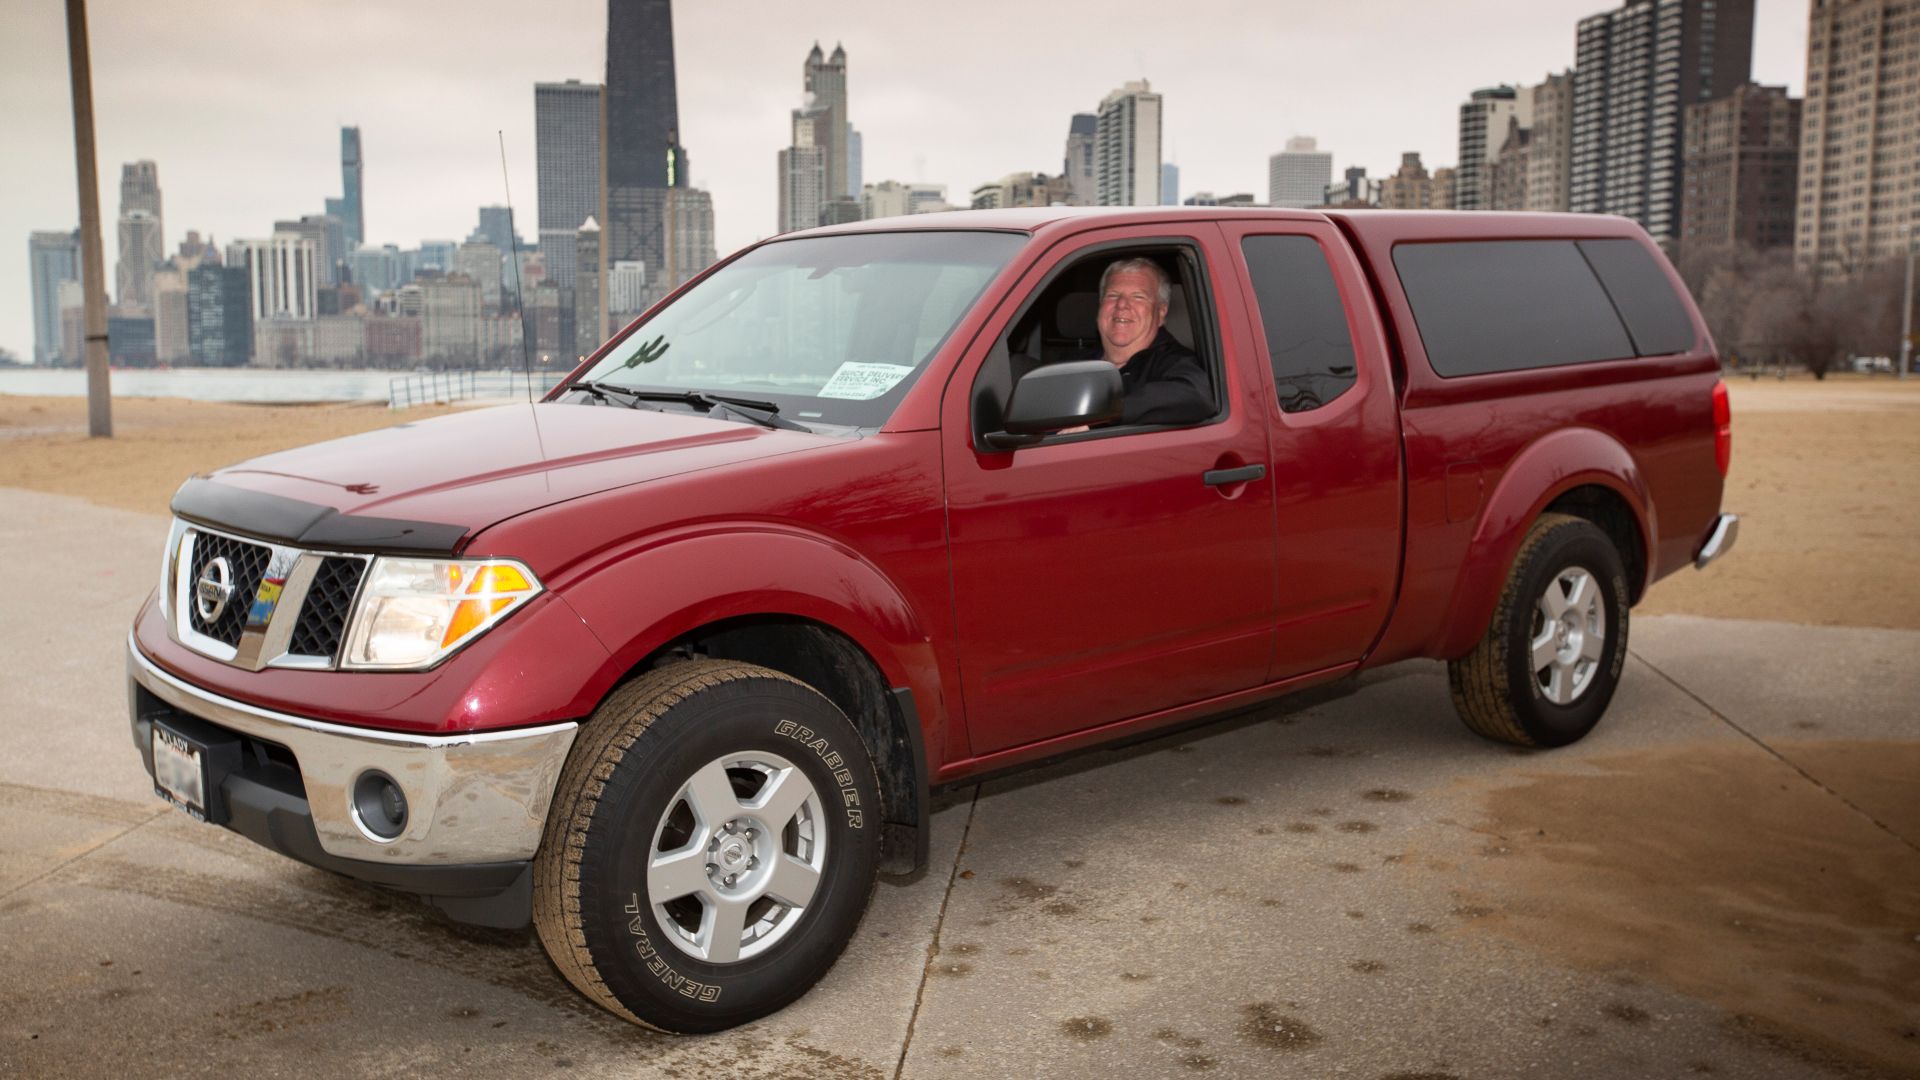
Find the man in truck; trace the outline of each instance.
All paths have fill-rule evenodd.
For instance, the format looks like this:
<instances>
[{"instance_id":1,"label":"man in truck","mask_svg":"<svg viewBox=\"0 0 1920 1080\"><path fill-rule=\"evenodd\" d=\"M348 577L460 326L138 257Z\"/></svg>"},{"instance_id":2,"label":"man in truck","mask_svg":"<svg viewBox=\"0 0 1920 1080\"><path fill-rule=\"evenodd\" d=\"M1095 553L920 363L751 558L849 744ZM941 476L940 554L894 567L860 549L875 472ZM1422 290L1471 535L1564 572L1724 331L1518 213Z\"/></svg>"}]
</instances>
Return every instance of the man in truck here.
<instances>
[{"instance_id":1,"label":"man in truck","mask_svg":"<svg viewBox=\"0 0 1920 1080\"><path fill-rule=\"evenodd\" d=\"M1114 261L1102 273L1097 321L1101 350L1078 359L1104 358L1121 370L1125 398L1120 424L1191 424L1207 418L1214 410L1208 375L1198 356L1163 328L1170 307L1171 285L1164 271L1152 259L1133 257Z\"/></svg>"}]
</instances>

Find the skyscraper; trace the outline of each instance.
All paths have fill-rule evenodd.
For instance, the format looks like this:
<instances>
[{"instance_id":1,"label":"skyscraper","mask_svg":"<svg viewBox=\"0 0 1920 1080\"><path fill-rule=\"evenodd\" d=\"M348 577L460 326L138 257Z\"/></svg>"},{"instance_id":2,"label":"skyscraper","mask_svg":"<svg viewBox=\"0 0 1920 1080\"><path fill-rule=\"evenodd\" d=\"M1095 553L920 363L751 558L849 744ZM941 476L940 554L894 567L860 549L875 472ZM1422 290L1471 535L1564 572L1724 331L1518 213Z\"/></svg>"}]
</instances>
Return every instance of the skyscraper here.
<instances>
[{"instance_id":1,"label":"skyscraper","mask_svg":"<svg viewBox=\"0 0 1920 1080\"><path fill-rule=\"evenodd\" d=\"M195 366L236 367L248 363L253 336L249 297L248 273L245 267L204 264L187 273L187 309L189 348Z\"/></svg>"},{"instance_id":2,"label":"skyscraper","mask_svg":"<svg viewBox=\"0 0 1920 1080\"><path fill-rule=\"evenodd\" d=\"M812 144L823 151L827 200L858 196L857 190L850 189L851 167L851 129L848 117L847 64L845 49L838 44L830 57L824 57L820 46L816 41L803 66L803 85L806 95L804 107L815 126ZM796 125L801 112L796 111Z\"/></svg>"},{"instance_id":3,"label":"skyscraper","mask_svg":"<svg viewBox=\"0 0 1920 1080\"><path fill-rule=\"evenodd\" d=\"M1069 133L1066 140L1062 174L1066 177L1071 187L1074 205L1088 206L1095 205L1097 201L1095 145L1098 119L1095 114L1074 114L1070 120Z\"/></svg>"},{"instance_id":4,"label":"skyscraper","mask_svg":"<svg viewBox=\"0 0 1920 1080\"><path fill-rule=\"evenodd\" d=\"M341 160L343 195L340 199L329 198L325 200L325 213L341 221L347 239L346 250L352 251L365 242L362 202L362 166L360 132L357 126L341 127Z\"/></svg>"},{"instance_id":5,"label":"skyscraper","mask_svg":"<svg viewBox=\"0 0 1920 1080\"><path fill-rule=\"evenodd\" d=\"M1320 205L1332 177L1332 154L1318 150L1316 138L1309 137L1290 137L1283 152L1269 156L1269 205L1275 207L1302 208Z\"/></svg>"},{"instance_id":6,"label":"skyscraper","mask_svg":"<svg viewBox=\"0 0 1920 1080\"><path fill-rule=\"evenodd\" d=\"M564 83L542 83L535 86L536 128L536 162L539 245L546 260L547 280L565 290L574 287L577 230L588 218L599 215L602 119L605 91L603 86L571 80Z\"/></svg>"},{"instance_id":7,"label":"skyscraper","mask_svg":"<svg viewBox=\"0 0 1920 1080\"><path fill-rule=\"evenodd\" d=\"M1114 206L1151 206L1160 204L1162 111L1162 95L1152 91L1148 80L1129 81L1103 99L1097 115L1095 142L1095 185L1098 205Z\"/></svg>"},{"instance_id":8,"label":"skyscraper","mask_svg":"<svg viewBox=\"0 0 1920 1080\"><path fill-rule=\"evenodd\" d=\"M312 319L317 314L317 290L315 266L318 257L317 244L311 239L296 232L277 230L269 240L241 240L229 246L226 265L245 269L249 290L251 318L256 322Z\"/></svg>"},{"instance_id":9,"label":"skyscraper","mask_svg":"<svg viewBox=\"0 0 1920 1080\"><path fill-rule=\"evenodd\" d=\"M1569 182L1574 78L1571 70L1557 75L1548 75L1545 81L1522 92L1531 94L1532 129L1524 210L1565 213L1569 208Z\"/></svg>"},{"instance_id":10,"label":"skyscraper","mask_svg":"<svg viewBox=\"0 0 1920 1080\"><path fill-rule=\"evenodd\" d=\"M1799 199L1795 253L1798 264L1827 274L1855 272L1874 262L1904 255L1920 216L1920 122L1920 76L1915 73L1920 52L1920 21L1911 5L1890 0L1812 0L1809 17L1807 83L1799 161Z\"/></svg>"},{"instance_id":11,"label":"skyscraper","mask_svg":"<svg viewBox=\"0 0 1920 1080\"><path fill-rule=\"evenodd\" d=\"M669 192L669 239L665 264L657 280L659 297L700 273L717 260L711 193L696 188L680 188Z\"/></svg>"},{"instance_id":12,"label":"skyscraper","mask_svg":"<svg viewBox=\"0 0 1920 1080\"><path fill-rule=\"evenodd\" d=\"M1487 182L1489 164L1508 140L1510 119L1523 129L1531 126L1531 95L1522 95L1511 85L1477 89L1459 109L1456 210L1483 210L1492 208L1491 189Z\"/></svg>"},{"instance_id":13,"label":"skyscraper","mask_svg":"<svg viewBox=\"0 0 1920 1080\"><path fill-rule=\"evenodd\" d=\"M80 280L79 232L35 231L29 237L30 273L34 338L34 364L53 364L62 356L59 292L61 283Z\"/></svg>"},{"instance_id":14,"label":"skyscraper","mask_svg":"<svg viewBox=\"0 0 1920 1080\"><path fill-rule=\"evenodd\" d=\"M818 146L796 144L780 151L778 155L779 190L778 231L783 233L818 226L826 202L824 195L827 186L825 152Z\"/></svg>"},{"instance_id":15,"label":"skyscraper","mask_svg":"<svg viewBox=\"0 0 1920 1080\"><path fill-rule=\"evenodd\" d=\"M602 232L596 220L590 216L576 232L576 271L574 287L576 346L579 355L583 357L598 349L608 336L605 323L606 301L605 278L601 269L606 266L601 245Z\"/></svg>"},{"instance_id":16,"label":"skyscraper","mask_svg":"<svg viewBox=\"0 0 1920 1080\"><path fill-rule=\"evenodd\" d=\"M654 268L661 264L666 240L666 189L688 185L686 153L679 140L671 0L608 0L608 18L604 157L605 179L605 215L600 247L603 262L640 261Z\"/></svg>"},{"instance_id":17,"label":"skyscraper","mask_svg":"<svg viewBox=\"0 0 1920 1080\"><path fill-rule=\"evenodd\" d=\"M1632 0L1618 9L1590 16L1578 22L1570 158L1570 206L1573 211L1618 214L1636 219L1656 238L1675 238L1679 228L1685 107L1722 97L1748 81L1752 52L1753 0Z\"/></svg>"},{"instance_id":18,"label":"skyscraper","mask_svg":"<svg viewBox=\"0 0 1920 1080\"><path fill-rule=\"evenodd\" d=\"M116 269L116 296L119 306L129 310L146 309L152 302L152 276L156 266L166 258L161 194L157 179L157 164L150 159L123 165L120 211L118 226L119 260Z\"/></svg>"},{"instance_id":19,"label":"skyscraper","mask_svg":"<svg viewBox=\"0 0 1920 1080\"><path fill-rule=\"evenodd\" d=\"M1160 199L1160 205L1179 205L1179 167L1173 163L1165 163L1161 166Z\"/></svg>"},{"instance_id":20,"label":"skyscraper","mask_svg":"<svg viewBox=\"0 0 1920 1080\"><path fill-rule=\"evenodd\" d=\"M1789 97L1784 86L1749 85L1724 98L1690 106L1685 121L1684 187L1680 238L1683 245L1742 245L1761 249L1791 245L1794 240L1796 193L1801 141L1802 100Z\"/></svg>"}]
</instances>

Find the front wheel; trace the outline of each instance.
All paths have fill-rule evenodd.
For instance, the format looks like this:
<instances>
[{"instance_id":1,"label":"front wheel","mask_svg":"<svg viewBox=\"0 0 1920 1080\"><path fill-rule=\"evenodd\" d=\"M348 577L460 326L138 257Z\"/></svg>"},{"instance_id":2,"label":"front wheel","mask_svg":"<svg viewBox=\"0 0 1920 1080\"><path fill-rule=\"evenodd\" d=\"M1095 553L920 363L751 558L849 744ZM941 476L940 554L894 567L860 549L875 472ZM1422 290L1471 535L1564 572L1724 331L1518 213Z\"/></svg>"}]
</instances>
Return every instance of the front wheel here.
<instances>
[{"instance_id":1,"label":"front wheel","mask_svg":"<svg viewBox=\"0 0 1920 1080\"><path fill-rule=\"evenodd\" d=\"M1485 636L1468 656L1449 663L1450 688L1455 708L1470 729L1489 739L1529 747L1556 747L1577 741L1593 728L1609 704L1623 670L1628 634L1628 588L1621 556L1606 533L1585 519L1563 514L1544 514L1531 528L1518 553Z\"/></svg>"},{"instance_id":2,"label":"front wheel","mask_svg":"<svg viewBox=\"0 0 1920 1080\"><path fill-rule=\"evenodd\" d=\"M610 696L583 730L562 773L535 866L533 918L542 943L564 976L591 999L629 1020L671 1032L712 1032L765 1016L798 998L831 967L853 933L872 893L877 855L878 787L871 761L854 727L834 705L810 687L775 671L747 664L705 660L673 664L636 679Z\"/></svg>"}]
</instances>

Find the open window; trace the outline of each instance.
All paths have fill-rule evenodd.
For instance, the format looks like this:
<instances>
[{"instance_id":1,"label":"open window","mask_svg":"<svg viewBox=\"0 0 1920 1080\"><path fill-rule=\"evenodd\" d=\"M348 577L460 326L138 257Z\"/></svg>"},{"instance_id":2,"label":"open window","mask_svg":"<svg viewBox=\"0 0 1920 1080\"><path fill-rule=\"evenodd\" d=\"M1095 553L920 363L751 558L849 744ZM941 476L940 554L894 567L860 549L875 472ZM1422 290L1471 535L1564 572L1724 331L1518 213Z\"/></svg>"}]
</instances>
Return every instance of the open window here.
<instances>
[{"instance_id":1,"label":"open window","mask_svg":"<svg viewBox=\"0 0 1920 1080\"><path fill-rule=\"evenodd\" d=\"M1000 430L1016 386L1028 373L1052 364L1102 358L1098 324L1100 279L1107 266L1123 259L1148 258L1168 277L1169 301L1163 328L1180 344L1194 351L1206 370L1215 407L1213 414L1199 423L1212 423L1223 414L1224 393L1216 319L1198 250L1189 243L1161 241L1098 245L1055 268L1024 304L1006 332L994 345L973 384L972 411L975 446L986 447L986 434ZM1159 430L1173 425L1122 425L1114 422L1080 434L1050 436L1047 441L1077 439Z\"/></svg>"}]
</instances>

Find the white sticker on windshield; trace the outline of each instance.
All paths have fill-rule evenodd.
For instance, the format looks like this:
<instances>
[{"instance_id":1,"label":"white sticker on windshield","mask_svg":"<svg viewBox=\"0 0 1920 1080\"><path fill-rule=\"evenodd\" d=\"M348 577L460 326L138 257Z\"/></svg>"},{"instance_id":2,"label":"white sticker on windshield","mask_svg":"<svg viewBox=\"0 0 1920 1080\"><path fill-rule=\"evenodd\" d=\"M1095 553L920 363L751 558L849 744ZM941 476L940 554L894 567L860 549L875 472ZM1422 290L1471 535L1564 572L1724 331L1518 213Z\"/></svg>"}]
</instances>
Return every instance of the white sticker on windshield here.
<instances>
[{"instance_id":1,"label":"white sticker on windshield","mask_svg":"<svg viewBox=\"0 0 1920 1080\"><path fill-rule=\"evenodd\" d=\"M855 400L868 400L883 395L913 372L914 367L889 364L846 362L833 374L822 388L816 392L816 397Z\"/></svg>"}]
</instances>

